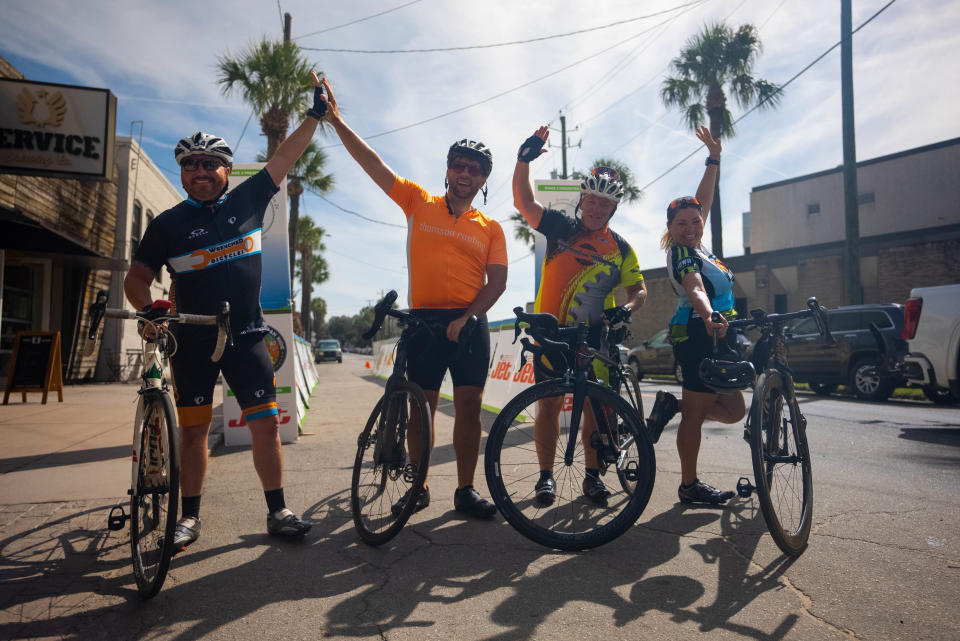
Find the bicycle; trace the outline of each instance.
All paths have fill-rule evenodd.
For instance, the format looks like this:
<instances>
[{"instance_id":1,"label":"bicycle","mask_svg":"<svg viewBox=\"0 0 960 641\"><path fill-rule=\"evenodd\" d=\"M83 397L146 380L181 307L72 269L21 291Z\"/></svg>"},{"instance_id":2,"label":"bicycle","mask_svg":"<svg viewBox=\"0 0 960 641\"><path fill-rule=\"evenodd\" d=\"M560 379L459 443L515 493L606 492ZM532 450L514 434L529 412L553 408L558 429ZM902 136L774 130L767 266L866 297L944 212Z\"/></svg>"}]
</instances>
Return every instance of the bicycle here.
<instances>
[{"instance_id":1,"label":"bicycle","mask_svg":"<svg viewBox=\"0 0 960 641\"><path fill-rule=\"evenodd\" d=\"M737 481L737 494L747 499L756 491L767 528L776 544L786 554L793 557L801 556L807 546L812 523L813 505L813 482L811 460L806 433L806 421L797 402L793 379L788 365L784 332L786 323L796 319L814 317L822 336L829 342L833 340L828 328L825 310L814 297L807 300L808 309L796 312L768 315L762 310L752 310L750 318L729 321L729 329L759 327L762 335L757 341L748 363L757 373L753 396L745 424L743 439L750 444L755 486L744 476ZM705 378L705 367L715 368L713 373L729 381L732 389L746 387L742 369L748 362L730 362L706 359L701 365L701 378Z\"/></svg>"},{"instance_id":2,"label":"bicycle","mask_svg":"<svg viewBox=\"0 0 960 641\"><path fill-rule=\"evenodd\" d=\"M523 390L503 407L490 429L485 450L485 473L488 487L500 512L519 533L542 545L566 551L578 551L603 545L625 532L636 522L650 499L656 471L654 451L641 413L638 387L633 388L636 405L623 399L618 393L594 379L591 361L601 353L587 345L587 326L560 327L556 318L549 314L528 314L516 307L515 342L520 335L522 322L527 323L526 332L537 344L524 337L521 363L530 351L535 368L550 378ZM555 450L553 471L556 482L556 497L551 505L541 505L535 497L534 486L541 469L537 450L555 445L542 440L538 449L534 429L540 402L561 403L558 446ZM603 507L582 495L581 488L585 476L584 441L596 451L601 476L614 468L620 487L607 486L611 493ZM589 406L597 429L586 439L580 437L583 412Z\"/></svg>"},{"instance_id":3,"label":"bicycle","mask_svg":"<svg viewBox=\"0 0 960 641\"><path fill-rule=\"evenodd\" d=\"M164 374L164 361L175 354L177 349L176 339L163 323L175 323L216 326L218 330L217 342L211 359L218 362L225 347L233 342L229 325L230 304L224 301L217 315L159 313L155 310L144 312L107 308L108 294L102 290L91 307L88 349L95 345L99 324L104 317L143 321L154 328L157 337L144 342L139 398L134 421L131 480L129 514L125 513L122 505L113 506L108 516L108 530L121 531L130 520L130 540L134 574L139 594L144 598L156 596L163 584L174 552L173 541L177 518L179 495L179 436L175 410Z\"/></svg>"},{"instance_id":4,"label":"bicycle","mask_svg":"<svg viewBox=\"0 0 960 641\"><path fill-rule=\"evenodd\" d=\"M362 337L366 340L373 338L380 329L386 316L395 318L406 327L397 342L393 371L386 381L384 392L371 413L359 437L351 483L351 509L355 527L363 542L372 545L381 545L398 534L415 510L424 486L430 460L432 427L430 408L425 394L419 386L406 378L409 341L423 330L441 336L446 330L445 326L427 322L420 318L392 308L398 293L392 290L375 306L373 325ZM476 318L472 317L461 331L458 350L467 344L466 338L476 326ZM403 496L407 497L400 508L396 509L397 503Z\"/></svg>"}]
</instances>

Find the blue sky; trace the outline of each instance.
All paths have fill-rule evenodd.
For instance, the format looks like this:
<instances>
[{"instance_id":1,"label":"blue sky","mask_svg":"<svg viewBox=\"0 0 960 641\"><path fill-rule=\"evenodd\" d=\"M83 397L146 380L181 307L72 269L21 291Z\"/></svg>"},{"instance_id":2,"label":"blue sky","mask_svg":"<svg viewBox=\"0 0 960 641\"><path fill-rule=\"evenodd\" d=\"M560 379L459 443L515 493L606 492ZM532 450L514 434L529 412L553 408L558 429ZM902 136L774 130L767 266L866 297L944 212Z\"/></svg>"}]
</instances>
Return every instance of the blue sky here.
<instances>
[{"instance_id":1,"label":"blue sky","mask_svg":"<svg viewBox=\"0 0 960 641\"><path fill-rule=\"evenodd\" d=\"M305 51L306 56L331 79L349 125L364 137L426 120L483 101L459 112L368 141L395 171L435 193L442 193L445 151L452 141L465 137L484 140L495 152L489 202L474 204L499 221L513 213L510 184L517 146L542 122L559 128L558 113L563 109L574 148L567 153L570 167L584 170L595 158L612 155L631 167L641 186L649 184L640 203L620 207L611 225L635 247L642 268L658 268L665 262L658 246L667 201L695 191L703 168L700 152L659 180L653 181L700 145L677 113L662 106L658 91L669 62L705 23L720 20L758 25L764 49L755 67L756 76L783 84L840 39L839 1L831 0L606 1L602 3L486 0L477 4L434 0L357 0L347 3L271 1L124 3L99 1L5 0L0 7L0 53L32 80L109 88L118 98L117 133L128 135L131 121L144 120L143 146L179 188L172 151L177 139L198 129L218 133L235 146L238 162L251 161L266 148L255 117L240 138L250 112L237 96L223 96L216 83L216 56L239 53L260 37L281 38L281 10L293 14L293 38L303 47L354 49L440 48L524 40L620 22L624 24L577 35L512 46L429 53L377 54ZM960 136L958 109L960 4L954 0L898 0L853 37L857 157L863 160ZM753 187L841 165L840 47L789 85L778 110L751 113L737 127L737 135L724 143L722 182L725 254L742 254L741 218ZM301 209L327 230L331 279L314 291L327 300L330 315L353 314L388 288L406 297L405 231L348 215L320 198L307 194ZM329 201L383 222L403 224L402 212L355 165L332 134L317 134L337 183ZM511 264L507 291L490 313L491 319L509 318L512 307L533 299L533 261L504 222ZM854 28L887 4L887 0L853 0ZM562 163L557 148L534 164L533 177L544 178ZM643 19L631 19L682 5L682 9ZM398 7L395 11L338 27ZM743 111L731 101L734 118Z\"/></svg>"}]
</instances>

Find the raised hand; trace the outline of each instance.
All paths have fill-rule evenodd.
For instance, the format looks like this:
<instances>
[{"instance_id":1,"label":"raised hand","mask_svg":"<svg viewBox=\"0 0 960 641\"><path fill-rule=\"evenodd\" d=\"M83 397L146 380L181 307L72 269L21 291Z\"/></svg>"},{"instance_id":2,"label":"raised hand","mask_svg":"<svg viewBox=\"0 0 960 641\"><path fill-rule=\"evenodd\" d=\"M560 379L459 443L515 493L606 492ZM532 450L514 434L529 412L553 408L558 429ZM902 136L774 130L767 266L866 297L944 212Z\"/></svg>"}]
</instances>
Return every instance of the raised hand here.
<instances>
[{"instance_id":1,"label":"raised hand","mask_svg":"<svg viewBox=\"0 0 960 641\"><path fill-rule=\"evenodd\" d=\"M549 135L549 127L545 125L537 129L534 134L524 141L518 152L518 161L529 163L548 151L543 147L547 140Z\"/></svg>"},{"instance_id":2,"label":"raised hand","mask_svg":"<svg viewBox=\"0 0 960 641\"><path fill-rule=\"evenodd\" d=\"M708 127L702 126L696 129L697 138L707 147L710 157L716 159L720 158L722 147L720 138L713 138Z\"/></svg>"}]
</instances>

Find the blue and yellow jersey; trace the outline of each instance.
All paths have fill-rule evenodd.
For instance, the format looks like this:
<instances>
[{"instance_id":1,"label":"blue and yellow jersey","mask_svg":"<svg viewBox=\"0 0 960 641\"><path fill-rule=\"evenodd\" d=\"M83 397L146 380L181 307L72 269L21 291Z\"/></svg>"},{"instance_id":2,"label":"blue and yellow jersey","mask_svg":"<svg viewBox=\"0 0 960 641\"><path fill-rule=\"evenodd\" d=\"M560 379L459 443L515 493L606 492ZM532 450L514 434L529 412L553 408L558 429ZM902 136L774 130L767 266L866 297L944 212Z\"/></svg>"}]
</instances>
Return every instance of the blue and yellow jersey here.
<instances>
[{"instance_id":1,"label":"blue and yellow jersey","mask_svg":"<svg viewBox=\"0 0 960 641\"><path fill-rule=\"evenodd\" d=\"M678 245L671 245L667 252L667 269L671 285L678 298L677 310L670 321L671 337L675 343L687 338L686 327L691 319L699 317L682 285L683 277L691 273L699 273L713 310L721 313L728 318L735 316L733 288L734 276L731 270L718 258L702 249Z\"/></svg>"}]
</instances>

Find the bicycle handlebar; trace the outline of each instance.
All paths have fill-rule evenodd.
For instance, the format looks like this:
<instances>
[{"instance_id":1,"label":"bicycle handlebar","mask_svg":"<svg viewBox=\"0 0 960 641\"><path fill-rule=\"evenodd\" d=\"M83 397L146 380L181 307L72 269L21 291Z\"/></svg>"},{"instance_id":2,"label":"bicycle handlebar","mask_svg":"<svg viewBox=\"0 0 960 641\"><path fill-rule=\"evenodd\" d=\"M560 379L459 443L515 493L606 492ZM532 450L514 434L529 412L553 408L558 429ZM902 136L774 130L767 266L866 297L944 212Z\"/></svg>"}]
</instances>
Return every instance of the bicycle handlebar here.
<instances>
[{"instance_id":1,"label":"bicycle handlebar","mask_svg":"<svg viewBox=\"0 0 960 641\"><path fill-rule=\"evenodd\" d=\"M409 313L391 308L398 297L396 290L391 290L376 305L374 309L374 320L369 330L361 335L364 340L371 340L382 327L383 322L386 316L391 316L410 326L425 327L434 331L445 337L447 326L439 323L430 323ZM476 328L479 321L476 316L470 316L458 335L457 350L454 356L454 360L458 360L470 346L468 339Z\"/></svg>"},{"instance_id":2,"label":"bicycle handlebar","mask_svg":"<svg viewBox=\"0 0 960 641\"><path fill-rule=\"evenodd\" d=\"M148 311L146 312L115 308L107 308L108 292L101 290L97 295L96 301L89 309L91 320L85 352L90 355L94 346L100 323L103 318L116 318L128 320L141 320L152 323L161 322L172 322L184 324L216 326L218 329L217 342L211 357L211 362L218 362L221 357L226 346L233 346L233 340L229 317L230 313L230 305L228 301L221 302L220 311L215 315L206 315L183 313L165 313L157 315Z\"/></svg>"},{"instance_id":3,"label":"bicycle handlebar","mask_svg":"<svg viewBox=\"0 0 960 641\"><path fill-rule=\"evenodd\" d=\"M761 309L751 310L751 317L731 321L727 324L732 328L743 328L756 327L760 328L765 326L780 325L788 321L801 318L813 317L823 338L829 343L836 343L829 329L825 306L820 305L815 296L807 299L807 309L795 312L767 314Z\"/></svg>"}]
</instances>

